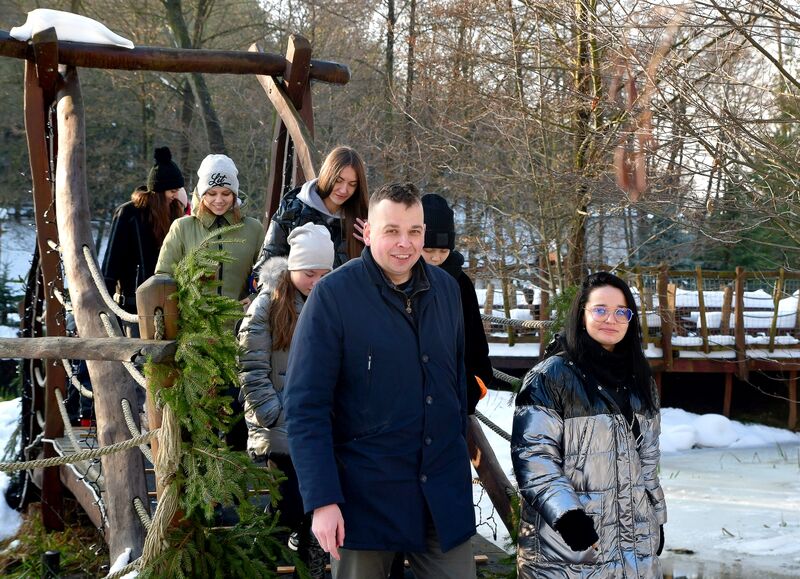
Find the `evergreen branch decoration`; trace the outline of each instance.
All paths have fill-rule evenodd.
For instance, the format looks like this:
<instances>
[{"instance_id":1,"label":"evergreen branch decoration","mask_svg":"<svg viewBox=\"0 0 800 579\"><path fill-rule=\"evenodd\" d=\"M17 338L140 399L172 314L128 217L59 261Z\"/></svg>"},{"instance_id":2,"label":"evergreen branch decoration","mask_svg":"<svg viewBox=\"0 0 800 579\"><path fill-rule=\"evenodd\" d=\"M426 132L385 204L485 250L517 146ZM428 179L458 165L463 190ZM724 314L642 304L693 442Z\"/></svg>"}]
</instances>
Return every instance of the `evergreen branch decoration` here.
<instances>
[{"instance_id":1,"label":"evergreen branch decoration","mask_svg":"<svg viewBox=\"0 0 800 579\"><path fill-rule=\"evenodd\" d=\"M232 259L227 251L218 249L218 243L234 243L241 240L218 240L217 235L240 228L235 226L216 230L177 264L174 271L180 316L174 367L147 363L145 371L151 384L162 385L154 388L159 405L169 405L182 428L180 467L170 485L178 485L179 507L183 517L167 534L168 545L140 574L145 577L277 577L277 562L282 559L301 567L296 554L288 549L275 515L265 513L257 505L258 492L267 491L273 502L279 498L277 486L281 472L259 467L244 453L229 450L222 435L233 426L232 398L223 394L232 385L238 386L237 343L233 331L235 321L242 317L241 304L217 293L221 283L215 279L219 264L230 263ZM225 508L235 508L239 523L232 527L214 526L219 514Z\"/></svg>"}]
</instances>

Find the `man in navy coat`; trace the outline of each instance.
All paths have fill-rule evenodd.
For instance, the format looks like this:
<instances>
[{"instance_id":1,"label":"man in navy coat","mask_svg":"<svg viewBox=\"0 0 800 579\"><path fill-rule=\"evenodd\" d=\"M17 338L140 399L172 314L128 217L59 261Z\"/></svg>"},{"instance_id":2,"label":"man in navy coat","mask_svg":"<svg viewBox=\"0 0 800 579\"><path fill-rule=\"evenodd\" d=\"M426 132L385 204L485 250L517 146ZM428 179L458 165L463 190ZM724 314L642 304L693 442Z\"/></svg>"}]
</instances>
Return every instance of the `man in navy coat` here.
<instances>
[{"instance_id":1,"label":"man in navy coat","mask_svg":"<svg viewBox=\"0 0 800 579\"><path fill-rule=\"evenodd\" d=\"M449 274L420 260L424 239L424 215L418 190L411 183L384 186L371 197L363 253L320 280L302 310L291 346L284 397L289 444L306 512L313 512L312 528L322 547L332 555L334 579L385 579L396 551L407 553L417 579L468 579L476 576L469 538L475 533L470 466L466 442L466 386L464 364L463 319L458 286Z\"/></svg>"}]
</instances>

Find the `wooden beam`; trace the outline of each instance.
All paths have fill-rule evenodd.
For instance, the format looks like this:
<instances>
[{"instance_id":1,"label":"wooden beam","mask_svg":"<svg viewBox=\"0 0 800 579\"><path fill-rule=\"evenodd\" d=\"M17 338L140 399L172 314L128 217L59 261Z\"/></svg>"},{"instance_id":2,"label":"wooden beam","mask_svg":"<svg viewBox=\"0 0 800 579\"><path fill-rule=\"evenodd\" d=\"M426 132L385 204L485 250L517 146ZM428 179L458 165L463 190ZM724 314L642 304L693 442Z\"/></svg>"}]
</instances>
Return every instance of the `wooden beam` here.
<instances>
[{"instance_id":1,"label":"wooden beam","mask_svg":"<svg viewBox=\"0 0 800 579\"><path fill-rule=\"evenodd\" d=\"M723 415L730 418L731 407L732 401L732 397L733 373L726 373L725 376L724 392L723 409Z\"/></svg>"},{"instance_id":2,"label":"wooden beam","mask_svg":"<svg viewBox=\"0 0 800 579\"><path fill-rule=\"evenodd\" d=\"M310 179L316 177L316 169L320 164L319 154L314 146L313 138L304 122L288 97L285 88L271 76L257 75L258 79L286 127L295 147L295 152L300 162L306 178ZM261 50L254 44L250 48L251 52Z\"/></svg>"},{"instance_id":3,"label":"wooden beam","mask_svg":"<svg viewBox=\"0 0 800 579\"><path fill-rule=\"evenodd\" d=\"M286 56L286 65L283 80L287 95L295 107L299 112L303 107L303 95L309 83L309 77L311 62L311 43L302 36L293 34L289 37Z\"/></svg>"},{"instance_id":4,"label":"wooden beam","mask_svg":"<svg viewBox=\"0 0 800 579\"><path fill-rule=\"evenodd\" d=\"M153 71L182 73L189 72L220 74L258 74L272 76L283 76L287 67L284 56L276 54L218 50L165 48L159 47L137 47L133 49L76 42L61 41L59 45L58 64L88 68ZM350 77L348 66L328 61L310 60L309 77L315 80L336 84L348 84ZM32 50L28 43L11 38L7 31L0 30L0 56L30 60L34 59Z\"/></svg>"},{"instance_id":5,"label":"wooden beam","mask_svg":"<svg viewBox=\"0 0 800 579\"><path fill-rule=\"evenodd\" d=\"M263 223L265 228L268 229L271 218L277 210L281 198L284 190L284 168L287 140L288 135L286 127L279 115L276 114L274 133L272 144L270 170L265 202L265 219Z\"/></svg>"},{"instance_id":6,"label":"wooden beam","mask_svg":"<svg viewBox=\"0 0 800 579\"><path fill-rule=\"evenodd\" d=\"M49 336L65 336L65 326L63 322L64 309L54 296L56 291L63 293L63 283L59 275L59 253L51 249L47 241L59 244L58 228L52 217L53 193L50 166L49 146L47 130L49 111L55 88L55 80L51 74L39 79L38 70L45 71L56 65L53 60L57 53L57 48L53 47L54 37L50 29L34 36L33 44L44 43L33 52L41 59L37 62L28 59L25 68L25 124L31 171L37 240L44 287L45 330ZM44 436L46 440L53 440L63 435L63 425L58 408L55 391L59 389L64 397L66 393L66 372L60 363L45 365L45 396L44 413L45 417ZM63 502L62 487L57 466L44 469L42 477L42 517L45 528L49 530L63 530ZM45 442L43 448L44 458L51 458L57 455L52 443Z\"/></svg>"},{"instance_id":7,"label":"wooden beam","mask_svg":"<svg viewBox=\"0 0 800 579\"><path fill-rule=\"evenodd\" d=\"M510 534L516 531L514 522L509 493L515 490L499 463L491 446L486 438L479 421L475 416L468 416L467 442L471 461L486 491L496 510Z\"/></svg>"},{"instance_id":8,"label":"wooden beam","mask_svg":"<svg viewBox=\"0 0 800 579\"><path fill-rule=\"evenodd\" d=\"M13 338L0 338L0 358L49 359L57 360L66 359L116 361L143 361L150 357L157 363L173 361L177 343L173 341L143 340L131 338L83 338L61 337Z\"/></svg>"},{"instance_id":9,"label":"wooden beam","mask_svg":"<svg viewBox=\"0 0 800 579\"><path fill-rule=\"evenodd\" d=\"M85 261L83 246L95 247L90 225L89 197L86 179L84 111L77 71L71 67L62 74L64 82L57 99L57 115L59 142L56 170L56 217L60 236L64 272L69 281L69 293L78 333L82 337L106 338L107 334L101 320L101 314L113 316L107 309L95 285ZM142 453L137 447L124 452L103 456L101 461L106 491L104 498L107 519L104 531L111 559L115 560L127 548L131 548L131 559L141 555L145 531L131 503L136 496L146 503L147 490ZM129 440L130 435L121 410L121 399L136 401L138 386L121 363L89 360L87 364L94 391L94 408L97 419L97 441L101 447ZM139 412L134 412L137 429Z\"/></svg>"},{"instance_id":10,"label":"wooden beam","mask_svg":"<svg viewBox=\"0 0 800 579\"><path fill-rule=\"evenodd\" d=\"M103 521L102 514L98 505L96 495L81 478L83 478L69 465L63 465L59 467L60 471L60 480L64 485L72 494L87 514L94 525L98 529L103 528Z\"/></svg>"}]
</instances>

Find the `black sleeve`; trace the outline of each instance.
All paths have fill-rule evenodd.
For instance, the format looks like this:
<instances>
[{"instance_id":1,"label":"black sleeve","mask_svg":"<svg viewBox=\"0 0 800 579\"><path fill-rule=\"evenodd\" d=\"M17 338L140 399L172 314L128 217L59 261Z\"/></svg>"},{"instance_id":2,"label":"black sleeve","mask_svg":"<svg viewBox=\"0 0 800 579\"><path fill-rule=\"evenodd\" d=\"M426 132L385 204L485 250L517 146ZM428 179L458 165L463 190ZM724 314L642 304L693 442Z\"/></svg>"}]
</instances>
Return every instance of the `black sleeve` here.
<instances>
[{"instance_id":1,"label":"black sleeve","mask_svg":"<svg viewBox=\"0 0 800 579\"><path fill-rule=\"evenodd\" d=\"M135 263L127 249L136 243L131 230L131 220L125 211L126 204L117 208L113 216L109 238L102 266L102 271L108 291L111 295L115 294L117 281L126 279L126 271L130 268L131 261Z\"/></svg>"},{"instance_id":2,"label":"black sleeve","mask_svg":"<svg viewBox=\"0 0 800 579\"><path fill-rule=\"evenodd\" d=\"M474 286L472 282L466 274L462 272L458 278L461 296L464 320L465 346L465 364L467 376L468 413L473 415L480 396L480 388L474 377L478 376L488 389L493 379L493 372L489 356L489 350Z\"/></svg>"}]
</instances>

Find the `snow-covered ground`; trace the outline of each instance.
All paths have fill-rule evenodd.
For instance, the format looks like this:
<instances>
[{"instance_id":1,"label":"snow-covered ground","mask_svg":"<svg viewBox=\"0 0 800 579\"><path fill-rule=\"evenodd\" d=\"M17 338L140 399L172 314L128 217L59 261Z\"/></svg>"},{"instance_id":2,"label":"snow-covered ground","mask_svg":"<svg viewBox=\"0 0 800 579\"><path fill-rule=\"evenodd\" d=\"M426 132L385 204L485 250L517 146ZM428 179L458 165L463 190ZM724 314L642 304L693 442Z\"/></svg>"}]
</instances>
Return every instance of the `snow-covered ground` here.
<instances>
[{"instance_id":1,"label":"snow-covered ground","mask_svg":"<svg viewBox=\"0 0 800 579\"><path fill-rule=\"evenodd\" d=\"M669 521L665 527L665 553L662 557L665 571L673 570L674 576L763 578L800 576L800 434L755 424L743 424L718 415L697 415L678 409L667 408L662 410L662 456L660 478L666 494ZM513 393L490 391L478 406L478 410L507 432L511 431L513 416ZM497 519L497 537L488 516L492 513L490 501L476 487L475 500L480 499L476 513L481 534L502 547L509 541L501 522ZM490 430L484 429L502 467L513 478L508 442ZM702 443L707 448L691 448Z\"/></svg>"},{"instance_id":2,"label":"snow-covered ground","mask_svg":"<svg viewBox=\"0 0 800 579\"><path fill-rule=\"evenodd\" d=\"M8 506L5 500L4 493L9 482L9 477L4 473L0 473L0 541L15 536L21 524L21 518L19 514ZM20 414L20 398L15 400L0 402L0 457L5 448L18 423Z\"/></svg>"}]
</instances>

